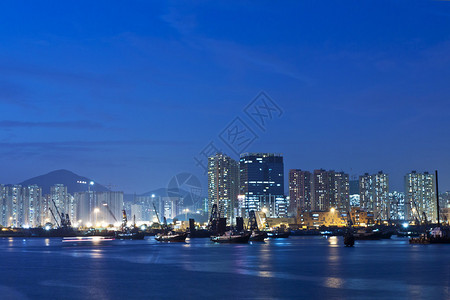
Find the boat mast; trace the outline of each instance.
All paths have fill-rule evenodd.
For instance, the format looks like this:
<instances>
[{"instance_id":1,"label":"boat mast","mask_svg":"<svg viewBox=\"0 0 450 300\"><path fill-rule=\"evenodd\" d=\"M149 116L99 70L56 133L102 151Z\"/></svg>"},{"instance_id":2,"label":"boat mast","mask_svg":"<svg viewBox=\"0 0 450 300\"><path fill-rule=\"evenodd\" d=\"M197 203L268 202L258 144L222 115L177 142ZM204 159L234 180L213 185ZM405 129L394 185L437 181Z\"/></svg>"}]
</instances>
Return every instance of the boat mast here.
<instances>
[{"instance_id":1,"label":"boat mast","mask_svg":"<svg viewBox=\"0 0 450 300\"><path fill-rule=\"evenodd\" d=\"M436 194L437 210L437 215L438 227L440 227L440 213L439 198L438 181L438 172L439 171L435 170L435 174L436 190Z\"/></svg>"}]
</instances>

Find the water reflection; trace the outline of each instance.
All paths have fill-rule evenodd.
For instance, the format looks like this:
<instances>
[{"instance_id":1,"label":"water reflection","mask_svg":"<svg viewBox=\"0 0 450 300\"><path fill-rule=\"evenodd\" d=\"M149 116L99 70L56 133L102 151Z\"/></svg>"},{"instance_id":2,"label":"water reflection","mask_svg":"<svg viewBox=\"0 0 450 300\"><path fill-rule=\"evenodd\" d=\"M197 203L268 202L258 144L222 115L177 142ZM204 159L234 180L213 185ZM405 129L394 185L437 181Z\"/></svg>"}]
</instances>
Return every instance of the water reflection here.
<instances>
[{"instance_id":1,"label":"water reflection","mask_svg":"<svg viewBox=\"0 0 450 300\"><path fill-rule=\"evenodd\" d=\"M22 274L16 273L14 278L26 278L32 286L40 283L42 289L67 288L79 289L86 285L101 298L108 298L107 290L133 292L141 288L144 293L148 287L144 282L152 282L152 293L159 290L162 296L178 298L200 290L208 295L220 295L231 298L296 298L297 292L307 290L320 290L324 298L352 298L377 295L386 298L425 298L444 299L450 297L448 289L450 254L444 248L432 247L412 247L402 241L383 242L371 241L360 243L351 249L343 247L340 237L291 237L287 241L275 240L264 243L244 245L226 245L214 244L206 239L193 239L184 244L161 244L149 239L144 241L115 241L108 244L87 244L75 246L67 246L57 239L10 239L0 240L0 248L11 250L3 252L1 276L9 276L12 270L21 269ZM229 286L245 286L245 290L239 289L239 295L229 294ZM169 287L178 282L184 282L178 294ZM30 264L39 271L39 276L32 272ZM71 267L70 273L63 272L69 263ZM93 282L103 282L98 287ZM117 282L129 282L120 286ZM217 282L228 283L218 286Z\"/></svg>"}]
</instances>

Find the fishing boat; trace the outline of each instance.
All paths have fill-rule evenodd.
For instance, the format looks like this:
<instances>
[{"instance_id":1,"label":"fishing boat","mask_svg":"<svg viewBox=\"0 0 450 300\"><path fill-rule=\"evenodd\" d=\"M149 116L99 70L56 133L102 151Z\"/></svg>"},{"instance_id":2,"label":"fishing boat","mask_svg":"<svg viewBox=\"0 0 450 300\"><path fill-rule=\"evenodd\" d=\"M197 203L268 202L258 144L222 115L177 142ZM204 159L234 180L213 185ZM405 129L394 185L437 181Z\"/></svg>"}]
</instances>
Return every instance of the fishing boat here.
<instances>
[{"instance_id":1,"label":"fishing boat","mask_svg":"<svg viewBox=\"0 0 450 300\"><path fill-rule=\"evenodd\" d=\"M140 231L135 231L131 230L131 231L120 232L116 232L115 237L116 239L127 240L142 240L146 237L145 236L144 232Z\"/></svg>"},{"instance_id":2,"label":"fishing boat","mask_svg":"<svg viewBox=\"0 0 450 300\"><path fill-rule=\"evenodd\" d=\"M186 238L187 238L188 234L187 232L182 233L178 233L173 231L171 231L167 233L163 233L155 235L155 239L156 241L165 242L185 242Z\"/></svg>"},{"instance_id":3,"label":"fishing boat","mask_svg":"<svg viewBox=\"0 0 450 300\"><path fill-rule=\"evenodd\" d=\"M290 231L274 230L272 231L267 232L268 237L271 238L288 238L290 235Z\"/></svg>"},{"instance_id":4,"label":"fishing boat","mask_svg":"<svg viewBox=\"0 0 450 300\"><path fill-rule=\"evenodd\" d=\"M256 218L256 215L253 209L249 213L248 228L251 232L250 241L255 242L263 242L268 236L267 232L259 230Z\"/></svg>"},{"instance_id":5,"label":"fishing boat","mask_svg":"<svg viewBox=\"0 0 450 300\"><path fill-rule=\"evenodd\" d=\"M116 239L127 240L142 240L146 237L144 232L139 230L136 226L135 220L134 220L132 228L127 227L127 215L125 210L122 210L122 223L121 230L116 232L115 233L115 237Z\"/></svg>"},{"instance_id":6,"label":"fishing boat","mask_svg":"<svg viewBox=\"0 0 450 300\"><path fill-rule=\"evenodd\" d=\"M355 243L355 237L352 231L350 230L348 230L344 235L344 245L347 247L353 247Z\"/></svg>"},{"instance_id":7,"label":"fishing boat","mask_svg":"<svg viewBox=\"0 0 450 300\"><path fill-rule=\"evenodd\" d=\"M369 229L358 229L353 235L355 240L377 240L382 239L383 234L380 230L376 229L375 230Z\"/></svg>"},{"instance_id":8,"label":"fishing boat","mask_svg":"<svg viewBox=\"0 0 450 300\"><path fill-rule=\"evenodd\" d=\"M236 233L229 231L230 232L226 232L224 235L212 236L210 240L216 243L244 243L244 244L249 242L251 234L251 232L240 233Z\"/></svg>"},{"instance_id":9,"label":"fishing boat","mask_svg":"<svg viewBox=\"0 0 450 300\"><path fill-rule=\"evenodd\" d=\"M250 241L259 242L261 242L265 240L268 236L267 232L263 231L252 231L250 238Z\"/></svg>"}]
</instances>

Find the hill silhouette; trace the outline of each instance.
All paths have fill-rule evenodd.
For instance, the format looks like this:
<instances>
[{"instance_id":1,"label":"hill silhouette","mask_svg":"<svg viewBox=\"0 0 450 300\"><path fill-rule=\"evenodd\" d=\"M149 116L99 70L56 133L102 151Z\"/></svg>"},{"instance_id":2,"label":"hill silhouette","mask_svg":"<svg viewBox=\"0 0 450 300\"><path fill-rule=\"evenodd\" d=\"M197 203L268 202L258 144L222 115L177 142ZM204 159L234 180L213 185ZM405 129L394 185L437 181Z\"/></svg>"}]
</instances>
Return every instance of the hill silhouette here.
<instances>
[{"instance_id":1,"label":"hill silhouette","mask_svg":"<svg viewBox=\"0 0 450 300\"><path fill-rule=\"evenodd\" d=\"M82 176L76 174L68 170L61 169L50 172L46 174L31 178L20 183L22 186L37 185L41 187L43 194L50 194L50 189L53 185L58 184L62 184L68 187L68 192L72 194L76 192L80 192L89 190L87 184L77 183L77 181L81 181L89 183L92 179ZM109 189L102 185L97 183L90 187L92 191L109 191Z\"/></svg>"}]
</instances>

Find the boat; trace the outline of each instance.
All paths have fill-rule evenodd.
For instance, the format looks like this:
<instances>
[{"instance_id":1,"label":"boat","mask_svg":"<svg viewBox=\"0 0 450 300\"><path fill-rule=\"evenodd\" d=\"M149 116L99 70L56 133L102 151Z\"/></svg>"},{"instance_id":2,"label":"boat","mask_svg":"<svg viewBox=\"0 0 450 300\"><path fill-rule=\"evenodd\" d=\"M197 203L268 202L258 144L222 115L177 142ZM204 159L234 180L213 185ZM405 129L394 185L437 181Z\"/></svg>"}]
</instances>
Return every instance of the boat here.
<instances>
[{"instance_id":1,"label":"boat","mask_svg":"<svg viewBox=\"0 0 450 300\"><path fill-rule=\"evenodd\" d=\"M236 233L229 231L230 232L226 232L224 235L212 236L210 240L216 243L244 243L244 244L249 242L251 234L251 232L240 233Z\"/></svg>"},{"instance_id":2,"label":"boat","mask_svg":"<svg viewBox=\"0 0 450 300\"><path fill-rule=\"evenodd\" d=\"M352 231L349 229L344 235L344 245L347 247L353 247L355 243L355 237Z\"/></svg>"},{"instance_id":3,"label":"boat","mask_svg":"<svg viewBox=\"0 0 450 300\"><path fill-rule=\"evenodd\" d=\"M290 235L290 231L273 230L275 231L271 231L267 232L268 237L271 238L288 238Z\"/></svg>"},{"instance_id":4,"label":"boat","mask_svg":"<svg viewBox=\"0 0 450 300\"><path fill-rule=\"evenodd\" d=\"M263 242L268 236L266 231L263 231L259 230L256 218L255 210L251 210L249 213L248 228L251 232L250 241L259 242Z\"/></svg>"},{"instance_id":5,"label":"boat","mask_svg":"<svg viewBox=\"0 0 450 300\"><path fill-rule=\"evenodd\" d=\"M93 242L112 241L115 239L113 237L97 236L78 236L74 237L63 237L62 243L73 243L77 244L78 243Z\"/></svg>"},{"instance_id":6,"label":"boat","mask_svg":"<svg viewBox=\"0 0 450 300\"><path fill-rule=\"evenodd\" d=\"M263 231L252 231L250 238L250 241L258 242L257 241L261 242L265 240L268 236L267 232Z\"/></svg>"},{"instance_id":7,"label":"boat","mask_svg":"<svg viewBox=\"0 0 450 300\"><path fill-rule=\"evenodd\" d=\"M145 233L137 228L136 226L135 219L134 221L131 230L127 225L127 215L125 210L122 210L122 223L121 230L116 232L115 233L115 237L116 239L127 240L143 240L145 237Z\"/></svg>"},{"instance_id":8,"label":"boat","mask_svg":"<svg viewBox=\"0 0 450 300\"><path fill-rule=\"evenodd\" d=\"M186 238L187 238L188 234L187 232L182 233L178 233L173 231L171 231L167 233L163 233L155 235L155 240L161 242L185 242Z\"/></svg>"},{"instance_id":9,"label":"boat","mask_svg":"<svg viewBox=\"0 0 450 300\"><path fill-rule=\"evenodd\" d=\"M116 231L115 237L116 239L125 240L143 240L145 237L145 233L141 231L135 231L131 230L133 231L117 232Z\"/></svg>"},{"instance_id":10,"label":"boat","mask_svg":"<svg viewBox=\"0 0 450 300\"><path fill-rule=\"evenodd\" d=\"M364 229L358 229L353 235L355 240L377 240L382 239L383 234L380 230Z\"/></svg>"}]
</instances>

